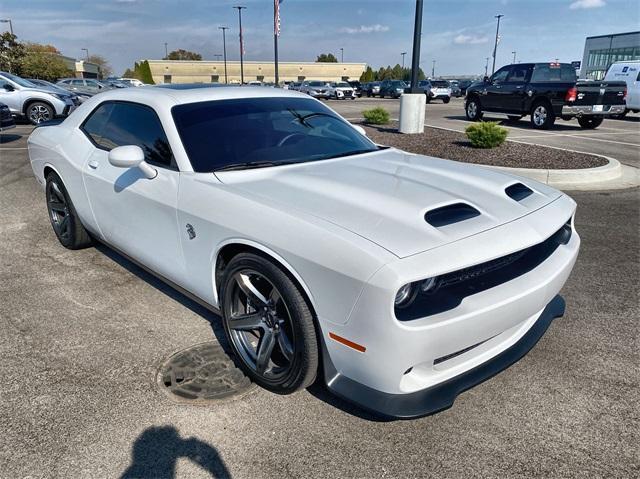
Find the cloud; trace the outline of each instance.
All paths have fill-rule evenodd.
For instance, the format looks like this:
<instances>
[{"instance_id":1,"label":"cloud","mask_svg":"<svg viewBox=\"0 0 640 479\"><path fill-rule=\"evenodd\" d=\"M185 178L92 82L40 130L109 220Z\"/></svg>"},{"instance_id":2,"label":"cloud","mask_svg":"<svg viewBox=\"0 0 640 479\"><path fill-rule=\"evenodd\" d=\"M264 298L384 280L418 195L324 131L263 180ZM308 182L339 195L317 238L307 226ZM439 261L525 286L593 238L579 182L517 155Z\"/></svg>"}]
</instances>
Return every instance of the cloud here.
<instances>
[{"instance_id":1,"label":"cloud","mask_svg":"<svg viewBox=\"0 0 640 479\"><path fill-rule=\"evenodd\" d=\"M374 24L372 25L361 25L358 27L345 27L338 30L342 33L353 34L364 34L373 33L386 32L390 30L389 26L378 24Z\"/></svg>"},{"instance_id":2,"label":"cloud","mask_svg":"<svg viewBox=\"0 0 640 479\"><path fill-rule=\"evenodd\" d=\"M488 37L484 36L472 35L458 34L460 35L455 36L453 40L454 44L482 44L488 42Z\"/></svg>"},{"instance_id":3,"label":"cloud","mask_svg":"<svg viewBox=\"0 0 640 479\"><path fill-rule=\"evenodd\" d=\"M577 0L570 4L569 9L587 9L603 7L607 4L604 0Z\"/></svg>"}]
</instances>

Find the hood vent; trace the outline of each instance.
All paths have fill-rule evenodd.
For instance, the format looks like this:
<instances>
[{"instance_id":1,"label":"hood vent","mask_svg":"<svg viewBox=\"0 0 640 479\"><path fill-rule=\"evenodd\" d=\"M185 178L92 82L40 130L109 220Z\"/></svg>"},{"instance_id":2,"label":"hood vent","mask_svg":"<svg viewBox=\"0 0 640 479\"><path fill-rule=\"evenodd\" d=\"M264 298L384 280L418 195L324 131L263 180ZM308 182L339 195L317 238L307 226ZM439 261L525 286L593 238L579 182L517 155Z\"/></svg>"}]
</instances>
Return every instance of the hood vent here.
<instances>
[{"instance_id":1,"label":"hood vent","mask_svg":"<svg viewBox=\"0 0 640 479\"><path fill-rule=\"evenodd\" d=\"M467 220L480 215L480 212L472 206L465 203L455 203L428 211L425 215L425 221L435 227L440 227Z\"/></svg>"},{"instance_id":2,"label":"hood vent","mask_svg":"<svg viewBox=\"0 0 640 479\"><path fill-rule=\"evenodd\" d=\"M529 196L533 194L533 191L522 183L515 183L505 189L505 193L511 198L516 201L521 201Z\"/></svg>"}]
</instances>

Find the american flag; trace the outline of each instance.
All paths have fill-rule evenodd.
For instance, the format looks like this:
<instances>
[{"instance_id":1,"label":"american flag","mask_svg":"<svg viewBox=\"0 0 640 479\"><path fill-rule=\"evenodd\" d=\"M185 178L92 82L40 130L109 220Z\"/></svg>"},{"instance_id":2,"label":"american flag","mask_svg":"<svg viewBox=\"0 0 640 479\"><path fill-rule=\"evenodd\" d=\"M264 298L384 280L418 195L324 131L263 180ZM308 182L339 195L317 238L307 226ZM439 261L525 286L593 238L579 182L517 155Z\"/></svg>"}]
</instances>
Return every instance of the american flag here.
<instances>
[{"instance_id":1,"label":"american flag","mask_svg":"<svg viewBox=\"0 0 640 479\"><path fill-rule=\"evenodd\" d=\"M283 0L274 0L274 34L277 36L281 35L280 34L280 4L281 4Z\"/></svg>"}]
</instances>

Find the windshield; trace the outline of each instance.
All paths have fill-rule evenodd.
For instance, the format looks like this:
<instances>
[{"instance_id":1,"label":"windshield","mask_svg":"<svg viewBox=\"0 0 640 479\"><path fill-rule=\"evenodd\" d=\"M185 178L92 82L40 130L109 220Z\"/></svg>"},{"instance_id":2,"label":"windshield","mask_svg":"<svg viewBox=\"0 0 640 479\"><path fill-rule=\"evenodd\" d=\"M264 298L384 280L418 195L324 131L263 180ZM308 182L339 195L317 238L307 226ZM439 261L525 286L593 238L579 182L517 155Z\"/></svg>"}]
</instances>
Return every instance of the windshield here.
<instances>
[{"instance_id":1,"label":"windshield","mask_svg":"<svg viewBox=\"0 0 640 479\"><path fill-rule=\"evenodd\" d=\"M368 139L360 134L348 123L322 104L311 99L279 97L275 98L250 98L212 101L179 105L172 108L172 114L182 142L195 172L211 172L223 169L238 169L252 166L276 166L281 164L316 161L374 151L379 148Z\"/></svg>"},{"instance_id":2,"label":"windshield","mask_svg":"<svg viewBox=\"0 0 640 479\"><path fill-rule=\"evenodd\" d=\"M339 82L335 84L335 86L340 87L344 87L349 88L352 86L345 82Z\"/></svg>"},{"instance_id":3,"label":"windshield","mask_svg":"<svg viewBox=\"0 0 640 479\"><path fill-rule=\"evenodd\" d=\"M449 87L449 84L445 81L431 81L432 86L441 88L444 87Z\"/></svg>"},{"instance_id":4,"label":"windshield","mask_svg":"<svg viewBox=\"0 0 640 479\"><path fill-rule=\"evenodd\" d=\"M310 87L311 86L325 86L325 83L320 81L312 81L308 83Z\"/></svg>"},{"instance_id":5,"label":"windshield","mask_svg":"<svg viewBox=\"0 0 640 479\"><path fill-rule=\"evenodd\" d=\"M23 87L28 88L33 88L37 86L27 80L12 74L3 72L2 75L6 78Z\"/></svg>"}]
</instances>

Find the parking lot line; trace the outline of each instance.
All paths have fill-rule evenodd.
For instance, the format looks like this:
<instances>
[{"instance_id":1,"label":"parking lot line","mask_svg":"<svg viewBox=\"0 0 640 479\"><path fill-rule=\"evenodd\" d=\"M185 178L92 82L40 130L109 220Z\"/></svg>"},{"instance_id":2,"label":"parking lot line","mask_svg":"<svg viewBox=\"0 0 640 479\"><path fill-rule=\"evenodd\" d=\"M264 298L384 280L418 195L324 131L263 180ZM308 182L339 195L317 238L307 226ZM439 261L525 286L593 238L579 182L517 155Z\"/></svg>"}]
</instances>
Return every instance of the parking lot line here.
<instances>
[{"instance_id":1,"label":"parking lot line","mask_svg":"<svg viewBox=\"0 0 640 479\"><path fill-rule=\"evenodd\" d=\"M1 147L0 145L0 151L5 150L25 150L29 148L25 147Z\"/></svg>"}]
</instances>

